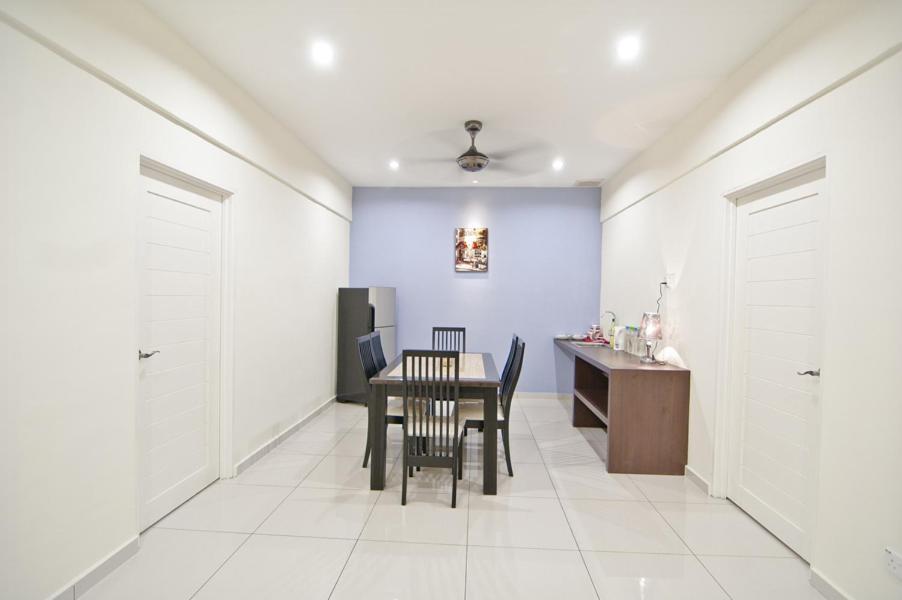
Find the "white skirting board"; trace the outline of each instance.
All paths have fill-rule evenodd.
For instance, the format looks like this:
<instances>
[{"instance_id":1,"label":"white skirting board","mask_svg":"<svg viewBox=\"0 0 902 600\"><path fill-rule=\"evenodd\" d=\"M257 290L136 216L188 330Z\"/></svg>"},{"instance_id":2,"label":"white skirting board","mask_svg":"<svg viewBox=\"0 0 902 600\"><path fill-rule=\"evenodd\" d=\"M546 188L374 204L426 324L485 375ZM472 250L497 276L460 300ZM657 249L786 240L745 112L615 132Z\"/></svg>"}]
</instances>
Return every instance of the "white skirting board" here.
<instances>
[{"instance_id":1,"label":"white skirting board","mask_svg":"<svg viewBox=\"0 0 902 600\"><path fill-rule=\"evenodd\" d=\"M52 600L73 600L83 595L94 585L138 552L140 545L140 535L136 535L124 544L76 578L74 582L59 592L51 596Z\"/></svg>"},{"instance_id":2,"label":"white skirting board","mask_svg":"<svg viewBox=\"0 0 902 600\"><path fill-rule=\"evenodd\" d=\"M298 421L270 440L259 447L236 465L235 474L237 476L256 462L294 433L299 430L302 426L310 421L335 402L335 395L309 414Z\"/></svg>"},{"instance_id":3,"label":"white skirting board","mask_svg":"<svg viewBox=\"0 0 902 600\"><path fill-rule=\"evenodd\" d=\"M820 573L815 567L810 568L810 584L828 600L851 600L851 597L836 586Z\"/></svg>"},{"instance_id":4,"label":"white skirting board","mask_svg":"<svg viewBox=\"0 0 902 600\"><path fill-rule=\"evenodd\" d=\"M711 496L710 490L710 486L707 480L700 475L691 467L688 464L685 468L685 476L694 483L702 489L707 495Z\"/></svg>"}]
</instances>

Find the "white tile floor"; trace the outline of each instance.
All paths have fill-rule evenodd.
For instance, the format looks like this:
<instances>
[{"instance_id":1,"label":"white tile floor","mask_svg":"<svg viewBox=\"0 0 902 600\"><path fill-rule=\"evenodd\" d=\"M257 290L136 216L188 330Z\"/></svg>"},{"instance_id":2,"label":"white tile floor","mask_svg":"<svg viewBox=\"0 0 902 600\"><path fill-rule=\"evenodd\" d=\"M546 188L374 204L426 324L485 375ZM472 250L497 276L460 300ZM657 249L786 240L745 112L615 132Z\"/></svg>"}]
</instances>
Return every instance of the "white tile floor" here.
<instances>
[{"instance_id":1,"label":"white tile floor","mask_svg":"<svg viewBox=\"0 0 902 600\"><path fill-rule=\"evenodd\" d=\"M390 427L389 474L384 492L369 491L369 471L360 467L365 440L365 409L354 405L335 405L237 478L211 485L143 535L140 552L83 596L89 600L194 599L454 599L483 600L565 598L575 600L731 599L804 600L822 598L808 583L808 567L731 502L710 498L684 477L607 474L597 452L603 445L598 430L576 430L568 424L569 412L554 400L519 399L512 418L514 477L508 477L499 440L499 495L482 496L482 435L469 434L465 477L458 487L458 508L450 509L450 476L447 471L424 469L410 481L408 506L400 507L400 427Z\"/></svg>"}]
</instances>

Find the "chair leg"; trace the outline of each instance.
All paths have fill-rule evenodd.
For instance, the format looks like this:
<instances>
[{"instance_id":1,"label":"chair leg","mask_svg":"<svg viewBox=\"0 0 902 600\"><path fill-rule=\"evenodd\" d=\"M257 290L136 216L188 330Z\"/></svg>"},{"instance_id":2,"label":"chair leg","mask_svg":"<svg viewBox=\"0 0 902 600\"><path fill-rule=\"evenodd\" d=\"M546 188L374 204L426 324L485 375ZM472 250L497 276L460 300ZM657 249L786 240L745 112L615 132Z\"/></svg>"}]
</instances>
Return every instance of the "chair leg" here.
<instances>
[{"instance_id":1,"label":"chair leg","mask_svg":"<svg viewBox=\"0 0 902 600\"><path fill-rule=\"evenodd\" d=\"M509 475L513 476L512 464L510 451L509 438L509 430L506 422L501 429L502 433L502 437L505 454L506 462Z\"/></svg>"},{"instance_id":2,"label":"chair leg","mask_svg":"<svg viewBox=\"0 0 902 600\"><path fill-rule=\"evenodd\" d=\"M422 453L425 453L425 438L418 438L417 442L418 446ZM418 465L416 468L416 471L421 471L421 466Z\"/></svg>"},{"instance_id":3,"label":"chair leg","mask_svg":"<svg viewBox=\"0 0 902 600\"><path fill-rule=\"evenodd\" d=\"M408 461L406 459L408 454L413 454L412 447L416 440L409 440L405 447L405 460L404 464L407 464ZM407 466L408 476L414 477L413 466Z\"/></svg>"},{"instance_id":4,"label":"chair leg","mask_svg":"<svg viewBox=\"0 0 902 600\"><path fill-rule=\"evenodd\" d=\"M453 457L452 462L452 494L451 507L456 509L457 480L458 482L458 464L457 457Z\"/></svg>"},{"instance_id":5,"label":"chair leg","mask_svg":"<svg viewBox=\"0 0 902 600\"><path fill-rule=\"evenodd\" d=\"M408 480L407 474L408 464L408 454L405 447L405 452L403 457L402 468L402 496L401 500L402 506L406 505L407 486Z\"/></svg>"},{"instance_id":6,"label":"chair leg","mask_svg":"<svg viewBox=\"0 0 902 600\"><path fill-rule=\"evenodd\" d=\"M367 468L369 458L371 451L371 441L368 434L367 437L365 449L365 453L363 461L362 468Z\"/></svg>"},{"instance_id":7,"label":"chair leg","mask_svg":"<svg viewBox=\"0 0 902 600\"><path fill-rule=\"evenodd\" d=\"M459 446L458 455L458 460L457 477L462 480L464 460L465 445L463 437L461 438Z\"/></svg>"}]
</instances>

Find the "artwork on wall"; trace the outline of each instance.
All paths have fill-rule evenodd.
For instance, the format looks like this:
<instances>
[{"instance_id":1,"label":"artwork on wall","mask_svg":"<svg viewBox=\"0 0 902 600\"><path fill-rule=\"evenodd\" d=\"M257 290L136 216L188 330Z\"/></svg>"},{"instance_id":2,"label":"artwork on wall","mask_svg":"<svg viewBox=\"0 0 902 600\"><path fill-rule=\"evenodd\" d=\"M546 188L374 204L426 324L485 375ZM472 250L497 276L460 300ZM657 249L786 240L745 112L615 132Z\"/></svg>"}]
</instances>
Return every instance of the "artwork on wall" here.
<instances>
[{"instance_id":1,"label":"artwork on wall","mask_svg":"<svg viewBox=\"0 0 902 600\"><path fill-rule=\"evenodd\" d=\"M486 272L488 267L488 228L457 228L455 239L455 272Z\"/></svg>"}]
</instances>

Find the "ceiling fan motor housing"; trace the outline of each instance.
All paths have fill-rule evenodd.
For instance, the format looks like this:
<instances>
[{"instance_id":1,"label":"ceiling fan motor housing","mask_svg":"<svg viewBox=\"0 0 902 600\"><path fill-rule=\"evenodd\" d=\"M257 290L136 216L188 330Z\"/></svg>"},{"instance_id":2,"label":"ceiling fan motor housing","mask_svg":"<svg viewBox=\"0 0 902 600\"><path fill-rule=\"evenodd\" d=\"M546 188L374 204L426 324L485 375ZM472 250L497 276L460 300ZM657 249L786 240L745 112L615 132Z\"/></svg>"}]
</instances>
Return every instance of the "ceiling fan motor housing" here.
<instances>
[{"instance_id":1,"label":"ceiling fan motor housing","mask_svg":"<svg viewBox=\"0 0 902 600\"><path fill-rule=\"evenodd\" d=\"M489 162L489 158L484 154L478 151L475 146L475 136L482 130L482 123L477 120L470 120L465 123L465 130L470 134L471 140L471 147L457 158L458 165L464 170L470 172L478 172L485 168Z\"/></svg>"}]
</instances>

